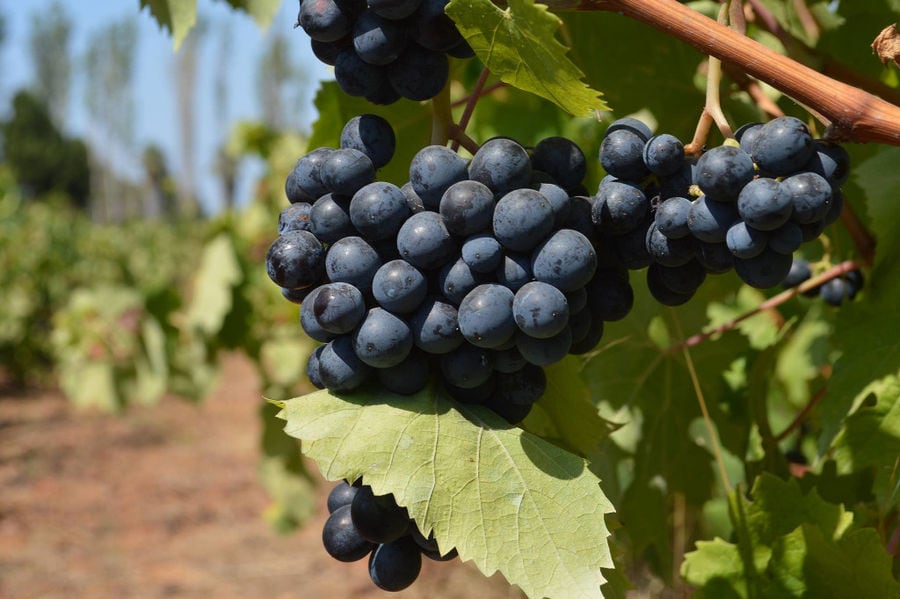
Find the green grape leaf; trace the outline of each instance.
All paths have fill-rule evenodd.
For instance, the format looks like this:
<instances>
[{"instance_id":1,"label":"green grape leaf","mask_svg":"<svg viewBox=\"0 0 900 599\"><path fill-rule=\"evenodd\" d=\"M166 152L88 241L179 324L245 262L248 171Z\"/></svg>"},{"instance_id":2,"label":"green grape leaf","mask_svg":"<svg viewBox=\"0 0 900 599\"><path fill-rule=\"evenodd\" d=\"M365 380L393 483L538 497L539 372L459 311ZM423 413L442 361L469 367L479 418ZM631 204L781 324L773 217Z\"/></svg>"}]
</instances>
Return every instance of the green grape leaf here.
<instances>
[{"instance_id":1,"label":"green grape leaf","mask_svg":"<svg viewBox=\"0 0 900 599\"><path fill-rule=\"evenodd\" d=\"M602 441L616 428L615 424L600 417L597 409L591 401L590 390L581 378L580 371L583 362L574 356L567 356L564 360L545 368L548 383L546 392L534 406L522 425L524 429L542 438L587 458L598 449Z\"/></svg>"},{"instance_id":2,"label":"green grape leaf","mask_svg":"<svg viewBox=\"0 0 900 599\"><path fill-rule=\"evenodd\" d=\"M221 233L207 244L203 251L198 273L194 283L194 294L187 312L187 319L190 326L211 337L219 332L225 319L232 307L232 290L242 279L241 269L231 240L226 233Z\"/></svg>"},{"instance_id":3,"label":"green grape leaf","mask_svg":"<svg viewBox=\"0 0 900 599\"><path fill-rule=\"evenodd\" d=\"M696 550L687 554L681 567L681 574L688 583L696 588L695 599L729 599L735 597L744 598L748 596L747 586L744 577L744 566L738 547L719 538L709 541L697 541Z\"/></svg>"},{"instance_id":4,"label":"green grape leaf","mask_svg":"<svg viewBox=\"0 0 900 599\"><path fill-rule=\"evenodd\" d=\"M389 164L378 170L377 179L401 185L409 180L409 165L414 155L423 147L430 143L431 117L427 104L401 100L388 106L379 106L371 104L362 98L351 97L343 93L336 82L326 82L321 85L314 102L319 115L314 127L308 143L308 148L328 147L339 148L340 135L345 123L355 116L368 113L375 114L383 117L390 122L394 130L397 143L395 153Z\"/></svg>"},{"instance_id":5,"label":"green grape leaf","mask_svg":"<svg viewBox=\"0 0 900 599\"><path fill-rule=\"evenodd\" d=\"M600 568L612 568L605 515L614 511L585 460L508 424L486 409L475 406L454 406L443 394L422 392L413 396L400 396L384 392L335 396L325 390L284 402L280 416L287 421L285 432L301 440L303 453L316 461L324 477L330 480L362 478L378 495L392 493L426 534L432 530L441 548L456 547L462 560L473 560L486 576L498 571L532 597L602 597L600 588L605 580Z\"/></svg>"},{"instance_id":6,"label":"green grape leaf","mask_svg":"<svg viewBox=\"0 0 900 599\"><path fill-rule=\"evenodd\" d=\"M896 190L900 184L900 172L896 167L900 158L900 148L885 148L861 164L855 171L854 181L866 192L867 209L872 230L877 240L875 264L867 280L861 297L842 306L837 317L833 338L837 347L842 353L834 368L834 373L828 385L828 399L820 405L823 433L820 437L819 451L826 451L859 393L874 380L896 373L900 360L900 336L896 335L900 327L900 238L896 234L894 223L900 221L900 204L896 200Z\"/></svg>"},{"instance_id":7,"label":"green grape leaf","mask_svg":"<svg viewBox=\"0 0 900 599\"><path fill-rule=\"evenodd\" d=\"M595 109L608 110L599 93L583 82L584 73L566 56L569 49L554 38L562 22L560 18L548 11L545 5L537 4L532 0L510 0L506 9L501 9L487 0L452 0L445 9L482 62L506 83L549 100L575 116L582 116Z\"/></svg>"},{"instance_id":8,"label":"green grape leaf","mask_svg":"<svg viewBox=\"0 0 900 599\"><path fill-rule=\"evenodd\" d=\"M141 8L147 7L150 13L157 21L161 28L169 31L173 35L174 48L177 50L197 21L197 13L196 0L140 0Z\"/></svg>"},{"instance_id":9,"label":"green grape leaf","mask_svg":"<svg viewBox=\"0 0 900 599\"><path fill-rule=\"evenodd\" d=\"M712 302L706 307L710 322L706 330L712 330L739 317L760 305L766 298L760 291L743 284L732 300L725 302ZM763 350L775 344L778 340L782 331L775 317L770 312L761 312L740 322L737 327L747 338L751 347L757 350Z\"/></svg>"},{"instance_id":10,"label":"green grape leaf","mask_svg":"<svg viewBox=\"0 0 900 599\"><path fill-rule=\"evenodd\" d=\"M773 547L772 557L767 573L770 577L767 597L852 597L856 599L882 599L890 597L900 597L900 585L891 574L891 558L885 550L879 535L873 527L851 531L836 540L828 536L816 526L805 524L777 540Z\"/></svg>"}]
</instances>

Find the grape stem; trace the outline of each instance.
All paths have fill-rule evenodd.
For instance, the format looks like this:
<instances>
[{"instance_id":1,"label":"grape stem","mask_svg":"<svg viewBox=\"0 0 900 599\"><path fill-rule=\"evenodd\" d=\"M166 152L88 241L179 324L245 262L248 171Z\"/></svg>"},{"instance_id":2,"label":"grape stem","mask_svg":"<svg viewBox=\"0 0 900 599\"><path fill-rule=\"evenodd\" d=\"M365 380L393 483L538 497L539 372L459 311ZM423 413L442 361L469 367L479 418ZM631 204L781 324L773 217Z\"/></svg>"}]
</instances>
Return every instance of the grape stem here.
<instances>
[{"instance_id":1,"label":"grape stem","mask_svg":"<svg viewBox=\"0 0 900 599\"><path fill-rule=\"evenodd\" d=\"M827 387L823 386L817 392L800 412L796 416L790 424L780 433L773 438L774 442L779 443L785 439L805 421L813 409L826 396Z\"/></svg>"},{"instance_id":2,"label":"grape stem","mask_svg":"<svg viewBox=\"0 0 900 599\"><path fill-rule=\"evenodd\" d=\"M831 122L828 136L836 141L870 142L900 146L900 108L863 90L837 80L774 51L675 0L545 0L551 10L610 11L619 13L642 22L691 45L704 53L741 68L749 75L772 86L798 102L813 109Z\"/></svg>"},{"instance_id":3,"label":"grape stem","mask_svg":"<svg viewBox=\"0 0 900 599\"><path fill-rule=\"evenodd\" d=\"M486 67L484 67L467 101L462 115L457 126L458 132L464 134L473 113L476 105L481 96L485 85L490 74L490 70ZM456 136L451 147L454 151L458 151L461 141Z\"/></svg>"},{"instance_id":4,"label":"grape stem","mask_svg":"<svg viewBox=\"0 0 900 599\"><path fill-rule=\"evenodd\" d=\"M728 331L732 329L745 320L755 315L765 311L773 310L797 295L818 287L825 283L861 267L856 261L846 261L832 267L820 274L807 280L797 287L789 289L764 301L755 308L723 324L708 331L694 335L677 344L670 347L668 351L673 352L698 345L703 342Z\"/></svg>"},{"instance_id":5,"label":"grape stem","mask_svg":"<svg viewBox=\"0 0 900 599\"><path fill-rule=\"evenodd\" d=\"M479 95L479 98L489 95L498 89L508 86L504 81L498 81L485 87ZM452 102L451 105L454 108L465 105L469 102L470 96L461 98Z\"/></svg>"},{"instance_id":6,"label":"grape stem","mask_svg":"<svg viewBox=\"0 0 900 599\"><path fill-rule=\"evenodd\" d=\"M450 138L454 141L453 148L456 151L460 145L474 155L480 147L478 143L470 137L457 125L451 125L450 130Z\"/></svg>"},{"instance_id":7,"label":"grape stem","mask_svg":"<svg viewBox=\"0 0 900 599\"><path fill-rule=\"evenodd\" d=\"M701 153L706 142L712 122L715 122L723 136L727 138L732 137L732 131L722 110L720 99L720 91L722 68L722 61L710 55L707 61L707 74L705 104L692 141L685 148L685 154L696 155ZM726 2L719 8L718 23L724 23L727 19L730 4Z\"/></svg>"}]
</instances>

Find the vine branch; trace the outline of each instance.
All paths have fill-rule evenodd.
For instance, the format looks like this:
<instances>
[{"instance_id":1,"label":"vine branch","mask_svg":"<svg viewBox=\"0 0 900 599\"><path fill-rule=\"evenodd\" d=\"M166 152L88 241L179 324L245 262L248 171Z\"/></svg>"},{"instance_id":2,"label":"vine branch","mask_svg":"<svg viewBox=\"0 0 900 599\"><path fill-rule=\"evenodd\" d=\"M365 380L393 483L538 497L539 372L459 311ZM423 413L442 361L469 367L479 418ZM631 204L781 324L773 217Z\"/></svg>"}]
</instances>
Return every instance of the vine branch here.
<instances>
[{"instance_id":1,"label":"vine branch","mask_svg":"<svg viewBox=\"0 0 900 599\"><path fill-rule=\"evenodd\" d=\"M871 142L900 146L900 108L865 91L829 77L790 58L786 57L674 0L544 0L551 10L614 11L637 20L691 45L706 54L739 67L751 76L772 86L798 102L823 115L831 124L829 135L832 139L859 142Z\"/></svg>"}]
</instances>

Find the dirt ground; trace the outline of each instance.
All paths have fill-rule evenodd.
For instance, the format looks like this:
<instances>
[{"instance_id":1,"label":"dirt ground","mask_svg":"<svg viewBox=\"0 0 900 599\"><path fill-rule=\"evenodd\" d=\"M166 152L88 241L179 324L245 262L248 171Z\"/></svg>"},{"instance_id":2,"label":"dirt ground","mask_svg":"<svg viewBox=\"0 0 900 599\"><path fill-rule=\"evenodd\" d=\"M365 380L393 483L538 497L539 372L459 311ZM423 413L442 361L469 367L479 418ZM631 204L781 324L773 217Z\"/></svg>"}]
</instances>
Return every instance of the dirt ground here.
<instances>
[{"instance_id":1,"label":"dirt ground","mask_svg":"<svg viewBox=\"0 0 900 599\"><path fill-rule=\"evenodd\" d=\"M498 575L486 579L471 563L424 561L422 575L414 585L400 593L384 593L369 581L365 561L345 565L330 558L321 546L321 529L328 512L323 505L329 486L321 484L319 515L305 527L289 535L277 536L260 517L269 502L256 478L259 390L253 368L239 356L228 356L219 390L201 406L169 397L156 407L133 409L121 416L75 412L58 392L0 395L0 596L4 598L146 598L165 597L242 598L455 598L502 599L522 596Z\"/></svg>"}]
</instances>

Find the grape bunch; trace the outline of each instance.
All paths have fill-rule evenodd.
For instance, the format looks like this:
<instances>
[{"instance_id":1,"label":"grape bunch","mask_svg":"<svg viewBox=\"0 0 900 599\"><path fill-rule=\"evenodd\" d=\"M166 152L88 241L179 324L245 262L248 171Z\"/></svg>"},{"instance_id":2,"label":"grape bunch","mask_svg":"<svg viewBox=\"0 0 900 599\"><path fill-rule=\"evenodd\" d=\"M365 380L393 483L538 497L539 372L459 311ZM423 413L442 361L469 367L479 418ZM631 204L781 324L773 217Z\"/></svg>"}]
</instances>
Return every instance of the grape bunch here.
<instances>
[{"instance_id":1,"label":"grape bunch","mask_svg":"<svg viewBox=\"0 0 900 599\"><path fill-rule=\"evenodd\" d=\"M864 284L864 278L862 272L858 269L854 269L841 276L832 279L803 293L806 297L813 297L818 296L828 304L837 307L841 305L845 300L854 300ZM782 287L787 289L796 287L812 277L812 268L809 262L802 258L794 258L789 273L781 283Z\"/></svg>"},{"instance_id":2,"label":"grape bunch","mask_svg":"<svg viewBox=\"0 0 900 599\"><path fill-rule=\"evenodd\" d=\"M402 97L418 101L434 97L445 86L449 72L448 57L470 58L475 54L444 10L448 0L300 0L297 24L309 35L313 52L320 61L334 67L336 81L344 92L352 96L360 96L375 104L389 105Z\"/></svg>"},{"instance_id":3,"label":"grape bunch","mask_svg":"<svg viewBox=\"0 0 900 599\"><path fill-rule=\"evenodd\" d=\"M300 322L307 335L323 343L310 357L307 372L314 385L334 391L351 391L372 380L393 393L412 394L424 388L433 375L458 402L485 405L512 423L520 423L547 387L543 368L569 355L592 351L603 334L603 322L622 319L632 308L633 294L626 269L609 260L596 243L590 203L581 184L586 168L585 156L573 142L559 137L544 139L530 151L508 137L488 140L469 161L443 145L423 147L410 162L410 181L402 187L375 181L375 169L390 161L394 148L394 132L383 118L367 114L348 121L342 132L340 149L320 148L300 159L286 181L286 194L291 203L281 214L278 237L266 255L269 275L287 298L301 304Z\"/></svg>"},{"instance_id":4,"label":"grape bunch","mask_svg":"<svg viewBox=\"0 0 900 599\"><path fill-rule=\"evenodd\" d=\"M843 199L840 187L849 175L849 156L840 146L813 138L805 124L794 117L781 117L764 124L754 123L738 128L735 139L708 151L696 160L685 155L683 143L670 134L653 135L643 122L628 117L610 124L600 150L600 161L608 174L600 184L592 208L593 221L612 246L621 263L631 270L647 267L647 285L653 297L662 304L676 306L688 301L710 273L717 274L734 270L745 283L761 289L776 286L789 274L793 253L803 243L815 239L840 215Z\"/></svg>"},{"instance_id":5,"label":"grape bunch","mask_svg":"<svg viewBox=\"0 0 900 599\"><path fill-rule=\"evenodd\" d=\"M326 503L330 514L323 528L323 543L327 552L334 558L343 562L354 562L369 556L369 573L373 582L381 589L394 592L402 590L412 584L419 575L423 556L436 561L449 561L457 556L455 548L442 554L432 534L426 537L420 532L414 521L409 518L406 509L397 505L392 495L375 496L371 487L357 483L351 485L343 480L331 490Z\"/></svg>"}]
</instances>

